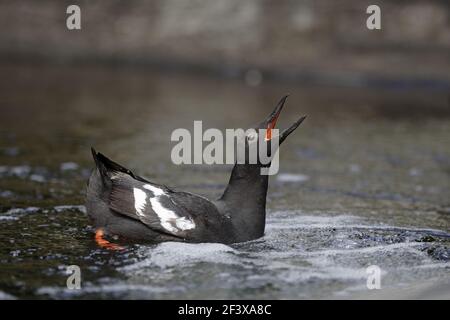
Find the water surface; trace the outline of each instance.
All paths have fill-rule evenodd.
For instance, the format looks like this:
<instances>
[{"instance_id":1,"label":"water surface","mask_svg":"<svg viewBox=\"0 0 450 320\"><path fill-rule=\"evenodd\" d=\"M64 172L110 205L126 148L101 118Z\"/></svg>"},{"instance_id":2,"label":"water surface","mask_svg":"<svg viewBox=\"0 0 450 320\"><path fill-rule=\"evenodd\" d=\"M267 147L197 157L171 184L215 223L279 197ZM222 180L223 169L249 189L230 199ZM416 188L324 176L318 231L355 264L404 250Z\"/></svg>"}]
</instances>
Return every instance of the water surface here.
<instances>
[{"instance_id":1,"label":"water surface","mask_svg":"<svg viewBox=\"0 0 450 320\"><path fill-rule=\"evenodd\" d=\"M173 74L160 74L133 69L76 68L2 65L1 69L0 100L0 298L264 298L337 298L368 297L365 268L376 264L382 269L382 289L391 293L404 288L417 288L417 297L450 296L450 113L447 92L408 91L296 86L292 84L264 84L252 88L241 82ZM308 114L308 120L282 145L280 174L270 179L266 236L257 240L236 245L167 243L157 245L131 244L122 252L110 252L96 247L83 205L86 181L93 166L89 149L91 145L121 163L152 180L211 197L219 196L228 180L230 166L174 166L170 160L170 133L177 128L193 128L193 120L203 120L204 128L244 128L263 119L280 97L288 91L291 95L280 121L281 128L287 126L302 114ZM67 290L66 266L80 265L82 272L82 290ZM432 283L431 289L423 290L422 283ZM445 289L433 289L436 282Z\"/></svg>"}]
</instances>

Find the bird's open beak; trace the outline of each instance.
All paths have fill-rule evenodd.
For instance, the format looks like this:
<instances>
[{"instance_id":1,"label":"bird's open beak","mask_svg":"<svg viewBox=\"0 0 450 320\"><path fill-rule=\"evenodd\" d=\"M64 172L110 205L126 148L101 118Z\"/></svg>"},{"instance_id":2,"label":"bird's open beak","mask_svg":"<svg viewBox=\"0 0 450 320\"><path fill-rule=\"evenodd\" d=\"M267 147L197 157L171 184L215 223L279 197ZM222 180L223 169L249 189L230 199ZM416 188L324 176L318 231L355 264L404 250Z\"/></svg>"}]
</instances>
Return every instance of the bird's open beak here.
<instances>
[{"instance_id":1,"label":"bird's open beak","mask_svg":"<svg viewBox=\"0 0 450 320\"><path fill-rule=\"evenodd\" d=\"M277 105L273 111L269 116L265 122L266 126L266 131L265 140L268 141L272 139L272 129L274 129L279 116L281 112L288 97L288 94L279 101ZM280 137L279 144L281 144L285 140L287 136L293 132L304 120L307 116L303 116L300 118L288 128L281 133L279 139Z\"/></svg>"},{"instance_id":2,"label":"bird's open beak","mask_svg":"<svg viewBox=\"0 0 450 320\"><path fill-rule=\"evenodd\" d=\"M286 137L292 133L306 118L306 116L302 116L288 128L283 131L280 136L279 143L280 145L286 138Z\"/></svg>"}]
</instances>

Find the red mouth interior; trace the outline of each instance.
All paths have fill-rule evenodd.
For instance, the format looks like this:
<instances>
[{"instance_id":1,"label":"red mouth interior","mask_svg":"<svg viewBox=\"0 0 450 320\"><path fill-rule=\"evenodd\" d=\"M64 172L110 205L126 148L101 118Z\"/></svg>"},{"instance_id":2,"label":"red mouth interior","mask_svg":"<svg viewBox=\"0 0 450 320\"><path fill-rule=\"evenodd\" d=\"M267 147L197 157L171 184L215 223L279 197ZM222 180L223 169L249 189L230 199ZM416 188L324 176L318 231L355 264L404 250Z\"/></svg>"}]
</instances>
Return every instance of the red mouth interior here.
<instances>
[{"instance_id":1,"label":"red mouth interior","mask_svg":"<svg viewBox=\"0 0 450 320\"><path fill-rule=\"evenodd\" d=\"M277 113L273 120L267 125L266 135L265 136L265 140L267 141L272 139L272 129L274 129L278 118L280 113L281 112Z\"/></svg>"}]
</instances>

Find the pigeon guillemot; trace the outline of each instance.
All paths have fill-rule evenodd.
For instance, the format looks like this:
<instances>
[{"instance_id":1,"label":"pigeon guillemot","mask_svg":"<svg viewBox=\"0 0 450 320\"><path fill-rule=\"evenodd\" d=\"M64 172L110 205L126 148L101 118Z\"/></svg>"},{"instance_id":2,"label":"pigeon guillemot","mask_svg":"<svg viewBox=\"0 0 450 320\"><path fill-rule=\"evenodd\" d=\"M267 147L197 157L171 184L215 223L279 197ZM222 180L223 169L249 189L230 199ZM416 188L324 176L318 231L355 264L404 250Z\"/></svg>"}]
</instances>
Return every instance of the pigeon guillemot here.
<instances>
[{"instance_id":1,"label":"pigeon guillemot","mask_svg":"<svg viewBox=\"0 0 450 320\"><path fill-rule=\"evenodd\" d=\"M92 148L92 152L96 167L88 182L86 207L88 214L96 229L95 240L99 246L110 249L120 249L120 246L105 239L105 236L121 239L156 243L165 241L206 242L216 242L228 244L247 241L263 236L265 227L266 205L266 197L268 185L268 175L261 175L261 169L264 165L258 160L256 164L244 163L234 165L229 182L222 196L217 200L213 201L199 195L173 189L164 185L155 183L136 175L128 169L114 162ZM269 143L272 138L272 132L286 100L287 95L280 100L272 114L254 129L266 129L264 139ZM304 115L278 136L280 145L305 119ZM249 136L242 138L248 148Z\"/></svg>"}]
</instances>

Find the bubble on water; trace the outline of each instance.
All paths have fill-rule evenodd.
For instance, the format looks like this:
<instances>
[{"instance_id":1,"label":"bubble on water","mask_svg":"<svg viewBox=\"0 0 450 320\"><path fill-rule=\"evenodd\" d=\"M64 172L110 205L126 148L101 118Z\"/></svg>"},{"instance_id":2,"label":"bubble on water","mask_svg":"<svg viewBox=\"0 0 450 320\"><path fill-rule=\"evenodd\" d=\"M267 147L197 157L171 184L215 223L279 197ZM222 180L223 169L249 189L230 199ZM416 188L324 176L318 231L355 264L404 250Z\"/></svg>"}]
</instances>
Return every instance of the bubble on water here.
<instances>
[{"instance_id":1,"label":"bubble on water","mask_svg":"<svg viewBox=\"0 0 450 320\"><path fill-rule=\"evenodd\" d=\"M19 250L14 250L10 252L10 255L13 257L18 257L20 255L21 251Z\"/></svg>"},{"instance_id":2,"label":"bubble on water","mask_svg":"<svg viewBox=\"0 0 450 320\"><path fill-rule=\"evenodd\" d=\"M62 205L60 206L56 206L53 208L55 212L59 213L67 211L75 211L80 212L85 214L87 213L86 208L85 206L81 205Z\"/></svg>"},{"instance_id":3,"label":"bubble on water","mask_svg":"<svg viewBox=\"0 0 450 320\"><path fill-rule=\"evenodd\" d=\"M10 216L8 216L0 215L0 221L14 221L19 219L18 217Z\"/></svg>"},{"instance_id":4,"label":"bubble on water","mask_svg":"<svg viewBox=\"0 0 450 320\"><path fill-rule=\"evenodd\" d=\"M80 167L79 166L77 163L71 162L65 162L60 165L60 170L63 171L69 171L76 170Z\"/></svg>"},{"instance_id":5,"label":"bubble on water","mask_svg":"<svg viewBox=\"0 0 450 320\"><path fill-rule=\"evenodd\" d=\"M4 190L6 191L0 191L0 197L5 198L10 198L14 196L14 193L8 190Z\"/></svg>"},{"instance_id":6,"label":"bubble on water","mask_svg":"<svg viewBox=\"0 0 450 320\"><path fill-rule=\"evenodd\" d=\"M0 177L27 179L31 181L39 183L43 183L47 181L51 176L48 169L43 167L33 167L26 165L20 165L18 166L0 166Z\"/></svg>"},{"instance_id":7,"label":"bubble on water","mask_svg":"<svg viewBox=\"0 0 450 320\"><path fill-rule=\"evenodd\" d=\"M309 176L301 174L283 173L281 173L276 176L277 181L282 182L304 182L309 180L310 178Z\"/></svg>"},{"instance_id":8,"label":"bubble on water","mask_svg":"<svg viewBox=\"0 0 450 320\"><path fill-rule=\"evenodd\" d=\"M39 212L41 209L37 207L27 207L23 208L12 208L2 214L5 214L3 215L18 216L33 213Z\"/></svg>"},{"instance_id":9,"label":"bubble on water","mask_svg":"<svg viewBox=\"0 0 450 320\"><path fill-rule=\"evenodd\" d=\"M30 174L31 170L31 167L26 165L23 165L19 166L0 166L0 174L1 176L12 177L17 177L22 178L26 177Z\"/></svg>"},{"instance_id":10,"label":"bubble on water","mask_svg":"<svg viewBox=\"0 0 450 320\"><path fill-rule=\"evenodd\" d=\"M12 208L6 211L7 212L0 213L0 220L6 221L9 220L17 220L22 217L27 215L32 214L40 213L47 214L51 212L60 213L68 211L76 212L80 212L86 215L86 207L82 205L64 205L60 206L56 206L52 208L27 207L23 208Z\"/></svg>"},{"instance_id":11,"label":"bubble on water","mask_svg":"<svg viewBox=\"0 0 450 320\"><path fill-rule=\"evenodd\" d=\"M29 179L34 182L42 183L46 182L46 178L44 176L37 174L33 174L31 175L30 175Z\"/></svg>"}]
</instances>

